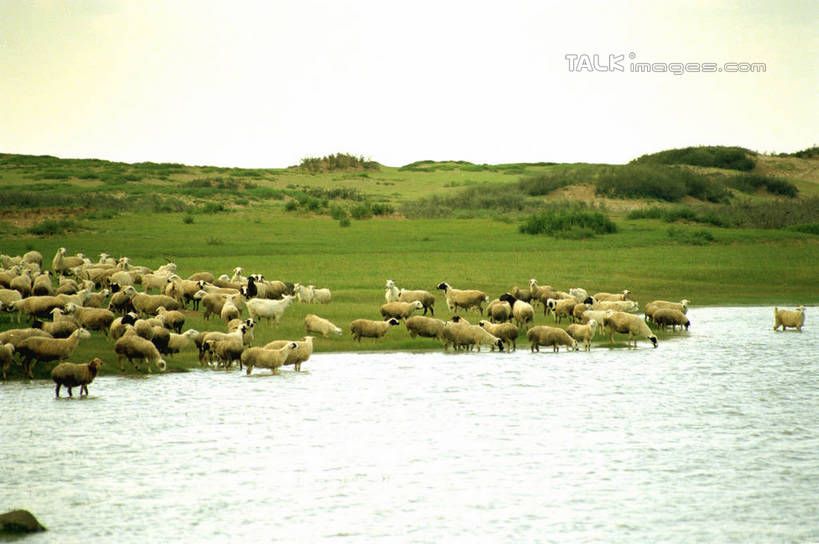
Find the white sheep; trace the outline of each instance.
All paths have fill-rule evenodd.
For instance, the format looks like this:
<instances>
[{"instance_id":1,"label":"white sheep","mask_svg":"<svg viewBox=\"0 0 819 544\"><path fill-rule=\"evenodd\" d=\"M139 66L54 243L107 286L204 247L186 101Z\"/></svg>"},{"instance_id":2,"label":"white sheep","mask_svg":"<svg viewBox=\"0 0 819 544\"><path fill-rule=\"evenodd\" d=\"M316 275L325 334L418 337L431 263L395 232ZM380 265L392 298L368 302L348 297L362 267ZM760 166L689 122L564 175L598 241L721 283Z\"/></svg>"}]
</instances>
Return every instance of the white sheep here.
<instances>
[{"instance_id":1,"label":"white sheep","mask_svg":"<svg viewBox=\"0 0 819 544\"><path fill-rule=\"evenodd\" d=\"M195 348L196 346L195 340L199 337L200 332L195 329L189 329L182 333L171 333L168 343L168 354L171 355L180 352L189 348Z\"/></svg>"},{"instance_id":2,"label":"white sheep","mask_svg":"<svg viewBox=\"0 0 819 544\"><path fill-rule=\"evenodd\" d=\"M52 370L51 374L52 380L56 383L55 396L59 398L60 388L64 385L68 390L68 395L72 397L72 388L80 386L80 396L85 392L86 397L88 394L88 385L93 381L97 374L99 369L103 365L103 361L96 356L88 363L82 364L78 364L67 362L60 363Z\"/></svg>"},{"instance_id":3,"label":"white sheep","mask_svg":"<svg viewBox=\"0 0 819 544\"><path fill-rule=\"evenodd\" d=\"M676 331L676 326L684 327L687 331L690 326L690 321L686 315L679 311L671 308L658 308L653 315L653 320L656 325L664 330L669 326L672 326L672 330Z\"/></svg>"},{"instance_id":4,"label":"white sheep","mask_svg":"<svg viewBox=\"0 0 819 544\"><path fill-rule=\"evenodd\" d=\"M637 342L636 336L641 336L647 338L653 345L655 349L658 345L657 338L642 318L632 314L616 311L609 311L603 321L603 326L609 328L609 339L611 343L615 342L613 336L615 332L623 334L628 334L628 347L632 347L632 341L636 350Z\"/></svg>"},{"instance_id":5,"label":"white sheep","mask_svg":"<svg viewBox=\"0 0 819 544\"><path fill-rule=\"evenodd\" d=\"M480 345L488 345L493 349L498 346L499 351L503 351L503 343L501 339L495 336L479 325L473 325L463 320L458 319L453 321L447 322L442 333L443 340L446 350L451 343L456 351L462 347L470 352L474 346L480 352Z\"/></svg>"},{"instance_id":6,"label":"white sheep","mask_svg":"<svg viewBox=\"0 0 819 544\"><path fill-rule=\"evenodd\" d=\"M552 313L555 322L560 323L565 315L571 322L572 313L574 308L577 303L576 299L572 298L568 299L560 299L550 298L546 300L545 307L547 311Z\"/></svg>"},{"instance_id":7,"label":"white sheep","mask_svg":"<svg viewBox=\"0 0 819 544\"><path fill-rule=\"evenodd\" d=\"M62 362L73 354L81 339L87 339L91 337L90 332L83 328L79 328L68 337L64 339L56 338L30 337L23 340L16 345L16 350L22 358L24 374L33 379L33 369L37 362L48 362L53 361Z\"/></svg>"},{"instance_id":8,"label":"white sheep","mask_svg":"<svg viewBox=\"0 0 819 544\"><path fill-rule=\"evenodd\" d=\"M228 298L223 305L220 314L220 318L226 323L234 319L240 318L241 312L237 305L237 301L240 295L235 295ZM252 300L248 302L252 302Z\"/></svg>"},{"instance_id":9,"label":"white sheep","mask_svg":"<svg viewBox=\"0 0 819 544\"><path fill-rule=\"evenodd\" d=\"M489 300L488 296L484 292L477 290L463 290L452 288L447 282L440 282L436 288L444 291L448 307L451 313L456 313L458 308L463 308L467 310L474 308L478 309L479 313L483 316L483 304Z\"/></svg>"},{"instance_id":10,"label":"white sheep","mask_svg":"<svg viewBox=\"0 0 819 544\"><path fill-rule=\"evenodd\" d=\"M15 350L14 344L10 343L0 344L0 367L2 367L2 375L4 382L7 378L7 372L10 366Z\"/></svg>"},{"instance_id":11,"label":"white sheep","mask_svg":"<svg viewBox=\"0 0 819 544\"><path fill-rule=\"evenodd\" d=\"M133 365L136 370L140 370L139 361L144 361L148 372L151 373L150 364L154 363L157 367L159 371L164 371L167 367L166 362L162 359L158 350L154 344L150 341L137 335L135 332L130 331L117 340L114 346L114 350L118 357L120 371L124 370L123 361L124 357ZM135 364L134 360L138 360Z\"/></svg>"},{"instance_id":12,"label":"white sheep","mask_svg":"<svg viewBox=\"0 0 819 544\"><path fill-rule=\"evenodd\" d=\"M313 291L309 286L305 286L297 282L294 286L294 292L296 297L299 302L304 303L313 303L314 301Z\"/></svg>"},{"instance_id":13,"label":"white sheep","mask_svg":"<svg viewBox=\"0 0 819 544\"><path fill-rule=\"evenodd\" d=\"M311 290L312 297L312 301L322 304L326 304L330 303L332 296L330 288L317 288L313 285L308 286Z\"/></svg>"},{"instance_id":14,"label":"white sheep","mask_svg":"<svg viewBox=\"0 0 819 544\"><path fill-rule=\"evenodd\" d=\"M309 335L304 337L299 341L293 341L297 345L297 349L290 352L283 364L284 366L293 365L296 372L300 372L301 368L301 364L309 359L313 352L313 341L314 337ZM263 347L266 349L281 349L289 340L278 340L270 342Z\"/></svg>"},{"instance_id":15,"label":"white sheep","mask_svg":"<svg viewBox=\"0 0 819 544\"><path fill-rule=\"evenodd\" d=\"M386 303L398 301L398 298L400 293L400 289L398 288L393 280L387 280L386 284L385 299Z\"/></svg>"},{"instance_id":16,"label":"white sheep","mask_svg":"<svg viewBox=\"0 0 819 544\"><path fill-rule=\"evenodd\" d=\"M579 342L583 341L584 348L586 351L590 351L591 341L595 334L598 323L595 319L590 319L587 324L571 324L566 330L567 334Z\"/></svg>"},{"instance_id":17,"label":"white sheep","mask_svg":"<svg viewBox=\"0 0 819 544\"><path fill-rule=\"evenodd\" d=\"M114 313L106 309L98 308L89 308L77 306L70 302L66 307L67 313L72 314L81 326L89 330L93 330L102 331L106 337L110 327L115 318Z\"/></svg>"},{"instance_id":18,"label":"white sheep","mask_svg":"<svg viewBox=\"0 0 819 544\"><path fill-rule=\"evenodd\" d=\"M672 302L661 300L656 300L646 304L644 311L646 321L653 321L653 315L656 310L660 308L668 308L677 310L687 315L688 307L690 303L688 299L683 299L679 302Z\"/></svg>"},{"instance_id":19,"label":"white sheep","mask_svg":"<svg viewBox=\"0 0 819 544\"><path fill-rule=\"evenodd\" d=\"M423 305L420 301L408 302L395 301L384 304L380 307L380 312L383 318L393 317L397 319L405 320L413 314L414 310L423 308Z\"/></svg>"},{"instance_id":20,"label":"white sheep","mask_svg":"<svg viewBox=\"0 0 819 544\"><path fill-rule=\"evenodd\" d=\"M393 317L386 321L375 321L367 319L357 319L351 322L350 329L354 340L361 342L362 337L379 339L383 337L388 331L390 327L401 323Z\"/></svg>"},{"instance_id":21,"label":"white sheep","mask_svg":"<svg viewBox=\"0 0 819 544\"><path fill-rule=\"evenodd\" d=\"M560 344L577 351L577 341L570 336L566 331L561 328L541 325L530 328L527 332L527 338L530 342L530 351L534 352L539 351L541 345L553 347L553 352L558 352Z\"/></svg>"},{"instance_id":22,"label":"white sheep","mask_svg":"<svg viewBox=\"0 0 819 544\"><path fill-rule=\"evenodd\" d=\"M255 347L249 348L242 353L241 358L241 363L245 365L247 375L251 374L254 367L267 368L271 370L274 375L278 372L278 368L284 364L290 354L298 349L298 344L294 342L290 342L277 349L269 349L261 347Z\"/></svg>"},{"instance_id":23,"label":"white sheep","mask_svg":"<svg viewBox=\"0 0 819 544\"><path fill-rule=\"evenodd\" d=\"M54 308L64 308L64 303L60 298L55 296L31 296L10 303L9 308L17 312L17 322L20 323L23 315L30 320L34 317L44 319L50 316L51 312Z\"/></svg>"},{"instance_id":24,"label":"white sheep","mask_svg":"<svg viewBox=\"0 0 819 544\"><path fill-rule=\"evenodd\" d=\"M594 300L599 302L606 301L626 301L630 300L631 292L627 289L619 293L614 293L600 292L593 295Z\"/></svg>"},{"instance_id":25,"label":"white sheep","mask_svg":"<svg viewBox=\"0 0 819 544\"><path fill-rule=\"evenodd\" d=\"M511 305L512 313L518 327L519 328L524 327L528 324L534 322L534 309L530 303L517 299L513 296L507 293L503 294L499 300L507 302Z\"/></svg>"},{"instance_id":26,"label":"white sheep","mask_svg":"<svg viewBox=\"0 0 819 544\"><path fill-rule=\"evenodd\" d=\"M784 332L788 326L794 328L800 332L804 322L805 307L801 305L794 310L780 310L776 306L774 310L775 322L774 330L777 330L781 325Z\"/></svg>"},{"instance_id":27,"label":"white sheep","mask_svg":"<svg viewBox=\"0 0 819 544\"><path fill-rule=\"evenodd\" d=\"M215 331L209 331L201 333L195 340L199 349L199 360L201 365L205 364L206 356L210 356L207 361L208 364L213 365L213 355L210 351L211 345L207 342L227 341L240 342L244 345L244 338L247 327L244 323L239 328L234 331L226 333Z\"/></svg>"},{"instance_id":28,"label":"white sheep","mask_svg":"<svg viewBox=\"0 0 819 544\"><path fill-rule=\"evenodd\" d=\"M307 314L304 319L305 332L308 334L312 332L321 334L325 339L330 334L341 336L343 330L326 319L313 314Z\"/></svg>"},{"instance_id":29,"label":"white sheep","mask_svg":"<svg viewBox=\"0 0 819 544\"><path fill-rule=\"evenodd\" d=\"M445 323L439 319L422 316L412 316L405 321L405 325L412 339L418 336L430 338L434 338L440 340Z\"/></svg>"},{"instance_id":30,"label":"white sheep","mask_svg":"<svg viewBox=\"0 0 819 544\"><path fill-rule=\"evenodd\" d=\"M592 305L592 309L596 310L624 312L636 312L639 310L639 306L638 302L630 300L612 301L597 301L595 298L595 301Z\"/></svg>"},{"instance_id":31,"label":"white sheep","mask_svg":"<svg viewBox=\"0 0 819 544\"><path fill-rule=\"evenodd\" d=\"M497 299L493 299L488 305L486 309L487 316L489 316L491 322L498 323L506 322L511 319L512 311L511 303Z\"/></svg>"},{"instance_id":32,"label":"white sheep","mask_svg":"<svg viewBox=\"0 0 819 544\"><path fill-rule=\"evenodd\" d=\"M285 295L282 299L278 300L262 299L251 299L246 302L249 316L255 320L263 317L270 324L272 318L273 325L278 325L279 321L287 308L292 304L296 297L292 295Z\"/></svg>"}]
</instances>

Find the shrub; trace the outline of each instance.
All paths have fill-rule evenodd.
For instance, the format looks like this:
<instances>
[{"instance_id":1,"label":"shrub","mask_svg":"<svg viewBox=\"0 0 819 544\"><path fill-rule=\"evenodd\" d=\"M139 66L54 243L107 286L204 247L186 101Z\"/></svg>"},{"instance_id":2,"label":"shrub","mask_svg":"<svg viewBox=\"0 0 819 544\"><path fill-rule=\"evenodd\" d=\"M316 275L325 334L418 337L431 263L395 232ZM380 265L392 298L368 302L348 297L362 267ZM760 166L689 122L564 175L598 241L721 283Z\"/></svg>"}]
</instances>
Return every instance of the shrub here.
<instances>
[{"instance_id":1,"label":"shrub","mask_svg":"<svg viewBox=\"0 0 819 544\"><path fill-rule=\"evenodd\" d=\"M348 227L352 224L349 217L344 217L339 220L339 226L342 227Z\"/></svg>"},{"instance_id":2,"label":"shrub","mask_svg":"<svg viewBox=\"0 0 819 544\"><path fill-rule=\"evenodd\" d=\"M349 215L346 210L342 207L338 205L334 205L330 207L330 216L334 219L340 221L344 219L348 219Z\"/></svg>"},{"instance_id":3,"label":"shrub","mask_svg":"<svg viewBox=\"0 0 819 544\"><path fill-rule=\"evenodd\" d=\"M186 224L190 224L194 223L194 218L193 216L188 214L183 217L183 223Z\"/></svg>"},{"instance_id":4,"label":"shrub","mask_svg":"<svg viewBox=\"0 0 819 544\"><path fill-rule=\"evenodd\" d=\"M650 163L670 165L675 164L684 164L696 166L711 167L747 171L753 169L756 163L753 151L739 147L711 146L700 146L665 150L652 154L644 155L635 159L631 163L643 164Z\"/></svg>"},{"instance_id":5,"label":"shrub","mask_svg":"<svg viewBox=\"0 0 819 544\"><path fill-rule=\"evenodd\" d=\"M367 219L371 218L373 214L371 207L368 203L363 203L355 206L350 209L350 214L353 218L358 220Z\"/></svg>"},{"instance_id":6,"label":"shrub","mask_svg":"<svg viewBox=\"0 0 819 544\"><path fill-rule=\"evenodd\" d=\"M616 226L607 215L600 212L596 212L569 210L558 211L552 210L529 216L519 227L519 232L529 234L545 234L558 237L587 237L594 234L600 234L613 233L617 231Z\"/></svg>"},{"instance_id":7,"label":"shrub","mask_svg":"<svg viewBox=\"0 0 819 544\"><path fill-rule=\"evenodd\" d=\"M788 230L810 234L819 235L819 223L808 223L806 224L799 224L788 226Z\"/></svg>"},{"instance_id":8,"label":"shrub","mask_svg":"<svg viewBox=\"0 0 819 544\"><path fill-rule=\"evenodd\" d=\"M45 220L26 229L25 232L31 234L46 236L61 235L68 231L77 230L78 226L75 222L68 220Z\"/></svg>"},{"instance_id":9,"label":"shrub","mask_svg":"<svg viewBox=\"0 0 819 544\"><path fill-rule=\"evenodd\" d=\"M667 234L675 242L691 245L706 245L716 240L713 235L709 230L701 229L695 231L673 227L669 227Z\"/></svg>"},{"instance_id":10,"label":"shrub","mask_svg":"<svg viewBox=\"0 0 819 544\"><path fill-rule=\"evenodd\" d=\"M770 193L793 198L797 197L799 192L797 187L789 181L779 178L754 174L746 174L731 177L725 180L726 185L746 193L752 193L756 191L762 187Z\"/></svg>"},{"instance_id":11,"label":"shrub","mask_svg":"<svg viewBox=\"0 0 819 544\"><path fill-rule=\"evenodd\" d=\"M320 157L305 157L300 161L299 168L314 173L325 171L333 171L353 169L378 170L380 165L377 162L365 159L363 156L357 156L345 153L338 153Z\"/></svg>"}]
</instances>

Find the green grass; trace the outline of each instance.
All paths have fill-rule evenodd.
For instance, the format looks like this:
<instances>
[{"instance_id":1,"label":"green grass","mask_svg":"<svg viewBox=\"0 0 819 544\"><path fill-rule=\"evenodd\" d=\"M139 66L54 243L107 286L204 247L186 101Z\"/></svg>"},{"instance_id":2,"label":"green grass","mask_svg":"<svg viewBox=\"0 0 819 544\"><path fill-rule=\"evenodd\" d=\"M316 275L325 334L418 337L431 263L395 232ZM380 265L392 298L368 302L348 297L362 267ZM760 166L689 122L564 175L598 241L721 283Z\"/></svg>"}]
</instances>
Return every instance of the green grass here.
<instances>
[{"instance_id":1,"label":"green grass","mask_svg":"<svg viewBox=\"0 0 819 544\"><path fill-rule=\"evenodd\" d=\"M666 150L642 156L631 162L641 164L652 163L669 165L682 164L694 166L713 167L733 170L748 171L753 169L756 163L755 153L749 149L738 147L712 146L700 146Z\"/></svg>"},{"instance_id":2,"label":"green grass","mask_svg":"<svg viewBox=\"0 0 819 544\"><path fill-rule=\"evenodd\" d=\"M260 323L256 345L273 339L303 336L302 320L309 311L327 318L346 330L343 338L316 339L316 351L441 349L434 340L410 340L404 327L393 328L383 340L354 343L348 333L349 322L360 317L378 319L386 279L394 279L401 288L426 289L436 294L436 316L449 318L443 295L433 288L443 280L458 288L481 288L493 298L533 278L561 289L580 286L592 291L631 290L642 305L656 298L691 300L693 305L755 304L785 305L819 303L817 218L819 198L737 200L729 206L681 207L662 212L648 212L637 221L586 203L543 200L554 180L594 183L609 166L532 164L493 167L468 163L419 163L409 169L381 166L367 177L349 178L330 173L307 174L299 169L254 170L143 164L129 165L91 160L62 161L53 157L0 156L0 207L14 213L42 212L33 225L55 220L51 210L82 209L80 229L70 224L49 226L39 235L0 220L0 249L12 256L36 248L48 264L59 246L94 257L103 251L115 256L128 255L133 263L156 267L168 261L176 262L183 277L198 271L230 274L237 265L268 278L332 288L333 302L328 305L294 305L276 330ZM568 222L556 237L521 233L518 226L530 214L595 218L579 226ZM116 371L111 342L97 333L79 348L73 359L81 362L99 354L108 364L103 373ZM116 191L84 173L127 176L132 171L139 181L126 181ZM186 327L218 331L222 324L189 311ZM195 354L183 354L169 361L173 370L196 366ZM38 171L72 170L72 177L38 182ZM583 230L610 223L614 226L606 235L588 238ZM733 228L706 219L708 212L726 220ZM0 330L13 327L7 315L0 314ZM52 365L42 365L37 374L44 378ZM506 172L526 171L518 182ZM547 323L540 310L536 324Z\"/></svg>"}]
</instances>

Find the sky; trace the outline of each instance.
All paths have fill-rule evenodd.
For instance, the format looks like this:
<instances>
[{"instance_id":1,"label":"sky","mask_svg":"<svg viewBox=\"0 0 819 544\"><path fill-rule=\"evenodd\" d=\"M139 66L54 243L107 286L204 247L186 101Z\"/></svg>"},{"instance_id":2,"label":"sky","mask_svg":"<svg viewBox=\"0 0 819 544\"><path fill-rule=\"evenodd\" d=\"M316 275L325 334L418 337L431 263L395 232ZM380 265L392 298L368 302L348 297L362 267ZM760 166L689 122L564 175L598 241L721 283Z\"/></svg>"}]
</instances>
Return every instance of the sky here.
<instances>
[{"instance_id":1,"label":"sky","mask_svg":"<svg viewBox=\"0 0 819 544\"><path fill-rule=\"evenodd\" d=\"M630 2L503 1L349 1L83 0L0 0L0 152L137 162L145 161L241 167L286 167L306 158L345 151L394 167L420 160L466 160L477 163L536 162L540 161L623 163L648 152L694 145L737 145L761 152L793 152L816 144L819 125L819 3L810 0ZM633 63L645 63L649 71L639 72Z\"/></svg>"}]
</instances>

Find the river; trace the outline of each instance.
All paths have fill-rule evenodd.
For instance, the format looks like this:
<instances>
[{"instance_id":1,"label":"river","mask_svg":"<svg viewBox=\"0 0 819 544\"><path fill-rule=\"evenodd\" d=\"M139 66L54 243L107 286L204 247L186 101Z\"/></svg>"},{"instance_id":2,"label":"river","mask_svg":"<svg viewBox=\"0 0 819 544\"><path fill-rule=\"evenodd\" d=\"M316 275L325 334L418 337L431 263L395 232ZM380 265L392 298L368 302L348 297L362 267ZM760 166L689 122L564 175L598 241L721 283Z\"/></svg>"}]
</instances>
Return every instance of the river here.
<instances>
[{"instance_id":1,"label":"river","mask_svg":"<svg viewBox=\"0 0 819 544\"><path fill-rule=\"evenodd\" d=\"M691 308L692 331L660 342L657 350L641 339L636 350L596 346L589 352L532 353L522 344L516 353L419 353L315 354L299 374L287 368L275 376L258 368L253 375L211 370L137 378L101 377L91 384L89 398L55 399L51 381L15 382L0 385L2 468L0 472L0 512L20 507L32 511L50 531L26 538L26 542L313 542L321 540L367 542L819 542L819 336L809 307L803 332L774 332L771 307Z\"/></svg>"}]
</instances>

